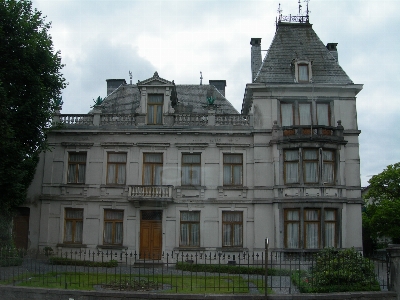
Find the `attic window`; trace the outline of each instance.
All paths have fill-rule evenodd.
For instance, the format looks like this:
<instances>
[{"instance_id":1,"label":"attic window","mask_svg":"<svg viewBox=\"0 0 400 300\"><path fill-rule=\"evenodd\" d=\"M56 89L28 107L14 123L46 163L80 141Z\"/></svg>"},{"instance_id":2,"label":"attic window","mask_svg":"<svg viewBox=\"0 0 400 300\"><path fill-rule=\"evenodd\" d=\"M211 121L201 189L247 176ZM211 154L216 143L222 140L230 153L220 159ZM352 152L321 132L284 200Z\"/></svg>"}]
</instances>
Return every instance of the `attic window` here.
<instances>
[{"instance_id":1,"label":"attic window","mask_svg":"<svg viewBox=\"0 0 400 300\"><path fill-rule=\"evenodd\" d=\"M309 80L309 78L308 65L304 64L299 64L298 67L298 81L301 82L308 82Z\"/></svg>"},{"instance_id":2,"label":"attic window","mask_svg":"<svg viewBox=\"0 0 400 300\"><path fill-rule=\"evenodd\" d=\"M303 61L297 61L293 64L295 64L295 82L300 83L308 83L311 81L312 75L312 71L311 67L312 63L311 62L306 60L301 60Z\"/></svg>"}]
</instances>

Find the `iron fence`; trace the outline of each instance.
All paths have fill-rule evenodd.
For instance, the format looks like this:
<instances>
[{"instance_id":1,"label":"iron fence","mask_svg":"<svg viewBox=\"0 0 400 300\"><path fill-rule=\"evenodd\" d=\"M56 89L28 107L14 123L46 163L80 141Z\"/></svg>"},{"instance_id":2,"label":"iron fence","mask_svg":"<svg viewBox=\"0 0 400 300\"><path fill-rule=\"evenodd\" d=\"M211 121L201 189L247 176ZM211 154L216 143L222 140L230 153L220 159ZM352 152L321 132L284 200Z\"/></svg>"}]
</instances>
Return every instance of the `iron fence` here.
<instances>
[{"instance_id":1,"label":"iron fence","mask_svg":"<svg viewBox=\"0 0 400 300\"><path fill-rule=\"evenodd\" d=\"M321 284L328 285L333 293L338 286L361 290L388 290L388 260L366 259L361 256L355 259L356 263L350 261L349 257L321 257L320 253L276 251L269 252L267 258L264 252L233 252L211 251L193 252L175 251L152 256L144 253L108 249L104 250L54 250L46 247L41 253L34 254L10 249L0 249L0 283L11 285L39 286L52 288L143 291L173 293L246 293L263 295L267 293L282 294L292 294L304 292L329 292L329 290L317 290ZM359 280L360 284L352 284L351 280ZM372 275L367 272L373 270ZM268 289L264 289L267 283Z\"/></svg>"}]
</instances>

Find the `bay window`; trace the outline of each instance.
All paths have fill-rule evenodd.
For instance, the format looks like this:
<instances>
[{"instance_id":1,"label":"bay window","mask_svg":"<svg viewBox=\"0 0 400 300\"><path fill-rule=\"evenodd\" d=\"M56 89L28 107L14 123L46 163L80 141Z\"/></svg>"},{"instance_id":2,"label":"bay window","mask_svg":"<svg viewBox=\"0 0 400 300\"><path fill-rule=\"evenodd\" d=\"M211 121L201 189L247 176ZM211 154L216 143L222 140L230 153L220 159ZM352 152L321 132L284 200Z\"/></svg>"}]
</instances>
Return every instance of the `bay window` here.
<instances>
[{"instance_id":1,"label":"bay window","mask_svg":"<svg viewBox=\"0 0 400 300\"><path fill-rule=\"evenodd\" d=\"M296 125L305 126L318 125L331 126L331 106L330 102L318 102L314 103L310 100L305 100L301 101L297 100L285 102L284 101L280 102L281 126L298 126Z\"/></svg>"},{"instance_id":2,"label":"bay window","mask_svg":"<svg viewBox=\"0 0 400 300\"><path fill-rule=\"evenodd\" d=\"M292 208L284 210L284 247L288 249L317 249L325 247L338 247L337 228L338 228L337 209L325 208Z\"/></svg>"},{"instance_id":3,"label":"bay window","mask_svg":"<svg viewBox=\"0 0 400 300\"><path fill-rule=\"evenodd\" d=\"M335 156L336 152L333 150L328 150L320 148L316 149L306 148L289 149L283 150L284 164L284 184L335 184Z\"/></svg>"}]
</instances>

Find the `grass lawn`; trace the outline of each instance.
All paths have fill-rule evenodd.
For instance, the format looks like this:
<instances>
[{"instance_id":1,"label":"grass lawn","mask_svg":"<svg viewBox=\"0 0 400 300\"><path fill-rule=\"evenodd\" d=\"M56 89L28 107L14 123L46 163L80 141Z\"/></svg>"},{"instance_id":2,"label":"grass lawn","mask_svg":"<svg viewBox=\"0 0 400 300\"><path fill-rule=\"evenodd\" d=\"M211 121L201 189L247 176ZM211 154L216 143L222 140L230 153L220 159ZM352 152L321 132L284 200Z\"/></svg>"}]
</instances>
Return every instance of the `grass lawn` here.
<instances>
[{"instance_id":1,"label":"grass lawn","mask_svg":"<svg viewBox=\"0 0 400 300\"><path fill-rule=\"evenodd\" d=\"M27 273L14 278L14 285L20 286L50 288L63 288L79 290L94 290L96 286L112 290L139 291L157 291L165 293L191 293L195 294L204 293L222 294L245 293L249 293L249 286L258 290L259 294L264 294L263 279L248 279L239 275L196 276L196 274L190 276L166 274L160 275L126 274L117 274L113 273L109 274L102 273L97 274L89 273L65 272L50 272L45 274L33 274ZM13 281L1 281L0 284L11 284ZM272 293L269 289L268 293Z\"/></svg>"}]
</instances>

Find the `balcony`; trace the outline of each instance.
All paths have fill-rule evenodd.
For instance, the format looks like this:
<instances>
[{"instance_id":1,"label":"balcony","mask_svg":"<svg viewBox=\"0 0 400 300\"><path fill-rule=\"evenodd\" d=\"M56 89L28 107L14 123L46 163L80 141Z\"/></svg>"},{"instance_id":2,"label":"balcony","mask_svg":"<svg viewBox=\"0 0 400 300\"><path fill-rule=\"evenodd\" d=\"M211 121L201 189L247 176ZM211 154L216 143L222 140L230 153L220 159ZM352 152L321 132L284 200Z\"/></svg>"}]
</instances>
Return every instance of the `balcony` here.
<instances>
[{"instance_id":1,"label":"balcony","mask_svg":"<svg viewBox=\"0 0 400 300\"><path fill-rule=\"evenodd\" d=\"M135 185L133 186L129 186L128 195L128 199L136 205L140 205L161 206L165 206L166 203L172 202L173 198L172 197L173 190L173 186L169 185Z\"/></svg>"},{"instance_id":2,"label":"balcony","mask_svg":"<svg viewBox=\"0 0 400 300\"><path fill-rule=\"evenodd\" d=\"M309 141L316 142L329 142L339 144L344 144L348 143L344 140L343 133L343 126L341 126L341 121L338 121L338 126L334 127L333 126L317 125L305 125L287 126L279 127L275 120L273 127L273 135L272 142L277 144L281 143L296 142L305 142Z\"/></svg>"}]
</instances>

